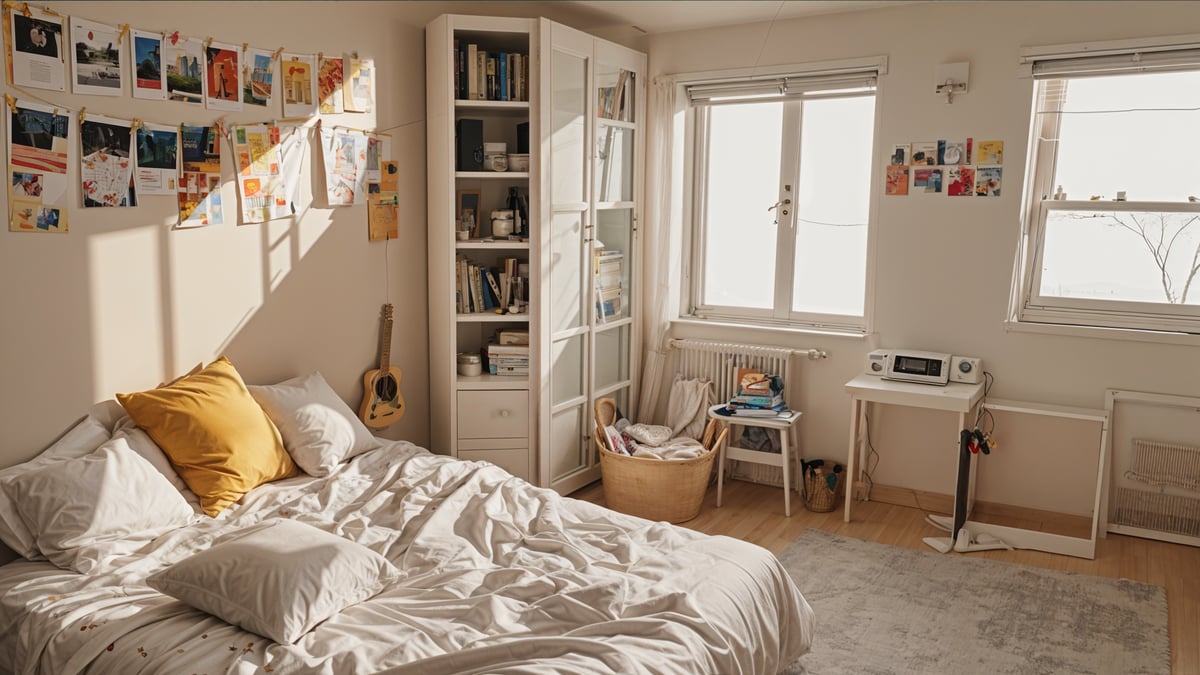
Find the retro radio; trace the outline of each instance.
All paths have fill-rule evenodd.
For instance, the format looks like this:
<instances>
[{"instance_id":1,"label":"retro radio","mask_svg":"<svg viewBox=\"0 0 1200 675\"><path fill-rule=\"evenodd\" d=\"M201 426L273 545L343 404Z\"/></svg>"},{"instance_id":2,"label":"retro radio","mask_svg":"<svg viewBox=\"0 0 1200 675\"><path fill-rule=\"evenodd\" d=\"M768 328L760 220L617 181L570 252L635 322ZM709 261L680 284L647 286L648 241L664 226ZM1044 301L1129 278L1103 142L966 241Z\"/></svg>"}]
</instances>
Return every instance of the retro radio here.
<instances>
[{"instance_id":1,"label":"retro radio","mask_svg":"<svg viewBox=\"0 0 1200 675\"><path fill-rule=\"evenodd\" d=\"M885 379L940 385L944 385L951 381L972 384L980 383L983 374L981 360L975 357L955 356L949 354L907 349L874 350L868 354L865 372L871 375L881 376Z\"/></svg>"}]
</instances>

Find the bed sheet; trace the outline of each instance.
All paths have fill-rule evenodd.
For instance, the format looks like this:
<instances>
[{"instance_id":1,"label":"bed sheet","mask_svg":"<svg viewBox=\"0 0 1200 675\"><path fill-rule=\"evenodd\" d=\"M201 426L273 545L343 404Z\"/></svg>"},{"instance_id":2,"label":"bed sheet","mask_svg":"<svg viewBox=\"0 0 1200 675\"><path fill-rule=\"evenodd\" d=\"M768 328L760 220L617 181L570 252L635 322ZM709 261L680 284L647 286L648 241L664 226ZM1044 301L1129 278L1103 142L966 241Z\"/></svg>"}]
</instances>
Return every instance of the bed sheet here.
<instances>
[{"instance_id":1,"label":"bed sheet","mask_svg":"<svg viewBox=\"0 0 1200 675\"><path fill-rule=\"evenodd\" d=\"M778 672L807 650L812 639L813 613L782 566L770 552L746 542L628 516L532 486L487 463L452 460L403 442L394 442L353 459L327 478L298 477L259 487L220 516L174 531L86 576L60 570L45 562L16 561L0 568L0 662L21 673L378 673L584 673L588 672L761 674ZM273 517L292 518L365 545L391 560L405 575L395 586L328 619L292 646L278 644L187 606L144 585L146 576L211 545L217 537Z\"/></svg>"}]
</instances>

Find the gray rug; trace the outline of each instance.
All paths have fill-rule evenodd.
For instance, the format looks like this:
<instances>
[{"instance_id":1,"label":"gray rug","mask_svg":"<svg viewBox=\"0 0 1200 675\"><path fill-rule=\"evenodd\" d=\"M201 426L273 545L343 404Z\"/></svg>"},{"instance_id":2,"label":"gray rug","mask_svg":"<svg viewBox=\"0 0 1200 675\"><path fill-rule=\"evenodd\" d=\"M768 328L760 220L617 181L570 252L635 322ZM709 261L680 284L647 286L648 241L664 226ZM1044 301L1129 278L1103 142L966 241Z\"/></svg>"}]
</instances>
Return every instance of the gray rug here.
<instances>
[{"instance_id":1,"label":"gray rug","mask_svg":"<svg viewBox=\"0 0 1200 675\"><path fill-rule=\"evenodd\" d=\"M812 650L786 671L811 675L954 674L1170 674L1170 658L1165 589L1136 581L1100 578L989 560L967 554L926 552L873 543L808 529L779 557L815 611L817 625Z\"/></svg>"}]
</instances>

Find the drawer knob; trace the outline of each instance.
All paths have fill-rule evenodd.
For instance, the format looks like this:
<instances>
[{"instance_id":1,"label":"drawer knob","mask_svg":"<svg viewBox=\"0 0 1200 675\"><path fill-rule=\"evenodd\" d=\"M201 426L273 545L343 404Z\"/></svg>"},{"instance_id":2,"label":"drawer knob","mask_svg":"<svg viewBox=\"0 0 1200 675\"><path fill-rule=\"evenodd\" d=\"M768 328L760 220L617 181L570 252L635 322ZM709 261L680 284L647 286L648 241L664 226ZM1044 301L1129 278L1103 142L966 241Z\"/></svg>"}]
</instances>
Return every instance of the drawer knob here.
<instances>
[{"instance_id":1,"label":"drawer knob","mask_svg":"<svg viewBox=\"0 0 1200 675\"><path fill-rule=\"evenodd\" d=\"M509 417L511 413L510 412L509 410L504 409L499 411L499 415L501 418L505 418Z\"/></svg>"}]
</instances>

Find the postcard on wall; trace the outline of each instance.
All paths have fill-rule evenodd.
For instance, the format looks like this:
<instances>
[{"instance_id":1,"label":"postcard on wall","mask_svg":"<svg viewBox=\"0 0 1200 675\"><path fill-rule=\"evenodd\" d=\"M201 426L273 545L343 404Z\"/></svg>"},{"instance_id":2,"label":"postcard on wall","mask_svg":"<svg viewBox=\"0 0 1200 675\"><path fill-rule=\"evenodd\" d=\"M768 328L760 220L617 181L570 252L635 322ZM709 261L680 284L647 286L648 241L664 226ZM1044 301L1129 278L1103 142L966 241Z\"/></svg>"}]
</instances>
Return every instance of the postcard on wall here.
<instances>
[{"instance_id":1,"label":"postcard on wall","mask_svg":"<svg viewBox=\"0 0 1200 675\"><path fill-rule=\"evenodd\" d=\"M327 204L331 206L346 206L365 203L367 138L363 133L337 129L322 129L320 133L325 169Z\"/></svg>"},{"instance_id":2,"label":"postcard on wall","mask_svg":"<svg viewBox=\"0 0 1200 675\"><path fill-rule=\"evenodd\" d=\"M980 141L978 145L978 157L977 164L997 165L1002 164L1004 141Z\"/></svg>"},{"instance_id":3,"label":"postcard on wall","mask_svg":"<svg viewBox=\"0 0 1200 675\"><path fill-rule=\"evenodd\" d=\"M133 167L131 122L90 114L80 124L81 151L80 164L80 175L84 207L122 207L135 205L130 192Z\"/></svg>"},{"instance_id":4,"label":"postcard on wall","mask_svg":"<svg viewBox=\"0 0 1200 675\"><path fill-rule=\"evenodd\" d=\"M913 172L913 187L915 193L940 194L942 190L943 170L940 168L918 167L914 167Z\"/></svg>"},{"instance_id":5,"label":"postcard on wall","mask_svg":"<svg viewBox=\"0 0 1200 675\"><path fill-rule=\"evenodd\" d=\"M283 99L283 111L285 116L290 117L298 116L303 117L310 116L316 113L315 57L311 55L283 54L281 61L281 80Z\"/></svg>"},{"instance_id":6,"label":"postcard on wall","mask_svg":"<svg viewBox=\"0 0 1200 675\"><path fill-rule=\"evenodd\" d=\"M205 78L206 90L205 105L209 110L242 111L241 92L241 68L240 64L241 48L235 45L216 42L210 42L205 49Z\"/></svg>"},{"instance_id":7,"label":"postcard on wall","mask_svg":"<svg viewBox=\"0 0 1200 675\"><path fill-rule=\"evenodd\" d=\"M9 191L10 231L64 233L68 231L68 205L69 183L67 165L70 125L68 116L60 114L52 108L31 103L18 102L10 109L8 134L9 142Z\"/></svg>"},{"instance_id":8,"label":"postcard on wall","mask_svg":"<svg viewBox=\"0 0 1200 675\"><path fill-rule=\"evenodd\" d=\"M318 66L318 73L317 78L318 90L319 112L323 114L338 114L344 112L343 97L343 58L337 58L320 56Z\"/></svg>"},{"instance_id":9,"label":"postcard on wall","mask_svg":"<svg viewBox=\"0 0 1200 675\"><path fill-rule=\"evenodd\" d=\"M15 86L30 87L60 91L66 91L66 57L67 45L64 39L63 17L32 7L28 7L28 17L21 11L6 9L11 20L9 24L11 28L6 47L9 58L9 82Z\"/></svg>"},{"instance_id":10,"label":"postcard on wall","mask_svg":"<svg viewBox=\"0 0 1200 675\"><path fill-rule=\"evenodd\" d=\"M380 181L367 182L368 200L368 229L369 241L378 241L396 238L398 234L398 163L391 160L382 162Z\"/></svg>"},{"instance_id":11,"label":"postcard on wall","mask_svg":"<svg viewBox=\"0 0 1200 675\"><path fill-rule=\"evenodd\" d=\"M243 69L242 102L246 105L265 107L270 105L272 99L274 72L274 61L272 52L265 50L253 48L247 48L244 53L243 60Z\"/></svg>"},{"instance_id":12,"label":"postcard on wall","mask_svg":"<svg viewBox=\"0 0 1200 675\"><path fill-rule=\"evenodd\" d=\"M221 195L220 156L220 139L217 127L182 125L181 130L181 167L178 181L179 227L193 227L223 223Z\"/></svg>"},{"instance_id":13,"label":"postcard on wall","mask_svg":"<svg viewBox=\"0 0 1200 675\"><path fill-rule=\"evenodd\" d=\"M916 142L912 143L910 164L915 165L923 165L932 166L936 164L937 154L937 142Z\"/></svg>"},{"instance_id":14,"label":"postcard on wall","mask_svg":"<svg viewBox=\"0 0 1200 675\"><path fill-rule=\"evenodd\" d=\"M168 100L199 104L204 103L204 73L205 59L203 42L199 39L181 36L176 32L163 39L163 61L166 67L168 88Z\"/></svg>"},{"instance_id":15,"label":"postcard on wall","mask_svg":"<svg viewBox=\"0 0 1200 675\"><path fill-rule=\"evenodd\" d=\"M974 181L975 171L973 167L969 166L952 166L947 169L946 181L947 181L946 193L950 196L972 196L974 193Z\"/></svg>"},{"instance_id":16,"label":"postcard on wall","mask_svg":"<svg viewBox=\"0 0 1200 675\"><path fill-rule=\"evenodd\" d=\"M911 149L910 144L894 144L888 159L888 165L897 166L908 165Z\"/></svg>"},{"instance_id":17,"label":"postcard on wall","mask_svg":"<svg viewBox=\"0 0 1200 675\"><path fill-rule=\"evenodd\" d=\"M349 112L371 112L374 101L375 81L374 62L370 59L362 59L352 56L346 56L344 60L343 90L344 94L344 109Z\"/></svg>"},{"instance_id":18,"label":"postcard on wall","mask_svg":"<svg viewBox=\"0 0 1200 675\"><path fill-rule=\"evenodd\" d=\"M366 159L364 167L365 174L362 182L377 182L381 180L382 170L382 163L381 158L383 150L383 141L379 138L372 136L367 136Z\"/></svg>"},{"instance_id":19,"label":"postcard on wall","mask_svg":"<svg viewBox=\"0 0 1200 675\"><path fill-rule=\"evenodd\" d=\"M233 127L233 150L238 172L238 190L241 207L241 223L258 223L291 215L293 211L283 172L280 127L272 125Z\"/></svg>"},{"instance_id":20,"label":"postcard on wall","mask_svg":"<svg viewBox=\"0 0 1200 675\"><path fill-rule=\"evenodd\" d=\"M125 72L124 61L124 51L120 47L121 29L111 26L75 17L70 17L70 32L72 59L72 89L75 94L122 96L124 92L123 81Z\"/></svg>"},{"instance_id":21,"label":"postcard on wall","mask_svg":"<svg viewBox=\"0 0 1200 675\"><path fill-rule=\"evenodd\" d=\"M937 165L956 165L965 162L965 143L945 140L939 140L937 146Z\"/></svg>"},{"instance_id":22,"label":"postcard on wall","mask_svg":"<svg viewBox=\"0 0 1200 675\"><path fill-rule=\"evenodd\" d=\"M1001 195L1001 190L1002 168L998 167L979 167L976 172L975 185L975 192L976 196L997 197Z\"/></svg>"},{"instance_id":23,"label":"postcard on wall","mask_svg":"<svg viewBox=\"0 0 1200 675\"><path fill-rule=\"evenodd\" d=\"M146 123L136 130L135 140L136 154L135 181L136 191L139 196L150 195L177 195L179 129L176 127Z\"/></svg>"},{"instance_id":24,"label":"postcard on wall","mask_svg":"<svg viewBox=\"0 0 1200 675\"><path fill-rule=\"evenodd\" d=\"M167 86L166 73L162 66L163 37L160 33L131 29L130 34L131 69L132 73L131 81L133 97L138 99L157 100L165 100L167 95Z\"/></svg>"},{"instance_id":25,"label":"postcard on wall","mask_svg":"<svg viewBox=\"0 0 1200 675\"><path fill-rule=\"evenodd\" d=\"M890 195L908 195L909 173L909 166L888 166L886 177L885 194Z\"/></svg>"}]
</instances>

